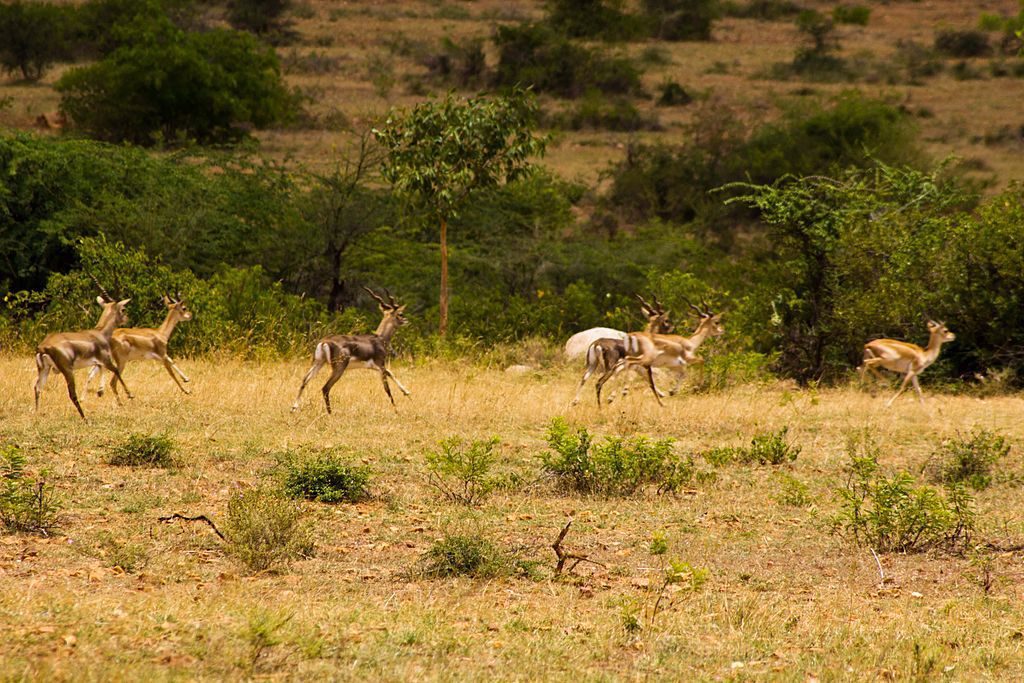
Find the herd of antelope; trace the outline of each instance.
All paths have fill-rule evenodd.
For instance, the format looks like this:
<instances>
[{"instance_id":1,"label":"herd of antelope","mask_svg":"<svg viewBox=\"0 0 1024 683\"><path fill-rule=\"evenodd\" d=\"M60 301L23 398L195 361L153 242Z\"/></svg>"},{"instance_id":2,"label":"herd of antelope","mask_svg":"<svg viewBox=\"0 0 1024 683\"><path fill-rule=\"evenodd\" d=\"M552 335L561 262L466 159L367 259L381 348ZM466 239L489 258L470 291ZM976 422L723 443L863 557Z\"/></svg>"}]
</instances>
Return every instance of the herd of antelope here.
<instances>
[{"instance_id":1,"label":"herd of antelope","mask_svg":"<svg viewBox=\"0 0 1024 683\"><path fill-rule=\"evenodd\" d=\"M128 361L148 359L161 361L174 382L186 394L191 393L182 385L190 381L168 354L168 343L178 323L192 319L192 313L180 296L162 298L168 314L159 328L126 328L128 299L116 301L96 282L103 294L96 299L103 309L95 329L48 334L38 346L35 357L38 375L35 385L35 410L52 368L65 377L71 402L85 421L74 378L74 369L90 367L83 394L94 376L99 373L98 396L104 393L103 369L110 371L112 389L120 405L119 382L128 398L133 398L121 375ZM595 386L599 408L602 389L608 380L629 369L645 378L660 406L665 395L655 384L653 370L660 367L675 373L675 383L669 394L674 395L679 389L686 368L704 363L696 351L709 336L723 335L722 315L714 313L705 300L700 307L686 301L699 317L695 331L688 337L676 334L669 315L655 295L652 305L636 294L648 322L644 330L628 333L609 328L595 328L573 335L565 345L565 355L570 358L586 355L586 368L571 404L577 405L586 382L599 368L603 371ZM358 367L379 371L384 389L393 406L395 402L388 382L391 378L406 397L411 395L387 366L391 339L398 328L406 324L404 309L385 288L385 298L367 288L362 288L377 302L383 318L374 333L327 336L315 345L312 365L302 380L291 410L297 411L303 391L324 365L330 365L331 375L321 389L327 412L331 413L330 392L353 360ZM899 389L886 405L890 405L912 383L922 405L924 401L917 376L937 359L942 345L955 339L944 323L928 320L929 341L926 347L891 339L876 339L864 345L863 364L857 369L863 382L867 373L884 380L879 368L905 375ZM625 395L629 387L624 383L621 394Z\"/></svg>"}]
</instances>

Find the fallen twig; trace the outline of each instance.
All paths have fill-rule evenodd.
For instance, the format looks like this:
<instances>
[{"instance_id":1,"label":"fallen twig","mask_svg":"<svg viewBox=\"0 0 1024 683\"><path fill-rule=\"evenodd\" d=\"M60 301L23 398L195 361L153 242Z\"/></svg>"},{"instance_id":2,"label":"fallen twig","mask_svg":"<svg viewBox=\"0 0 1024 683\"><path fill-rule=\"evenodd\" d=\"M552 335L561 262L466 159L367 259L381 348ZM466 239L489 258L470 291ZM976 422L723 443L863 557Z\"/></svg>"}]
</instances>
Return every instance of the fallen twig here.
<instances>
[{"instance_id":1,"label":"fallen twig","mask_svg":"<svg viewBox=\"0 0 1024 683\"><path fill-rule=\"evenodd\" d=\"M560 574L568 561L572 561L567 570L570 574L581 562L588 562L604 568L607 566L602 563L591 559L585 555L580 555L569 552L562 549L561 545L568 532L573 521L571 518L560 533L557 539L551 546L555 553L558 560L556 567L556 574Z\"/></svg>"},{"instance_id":2,"label":"fallen twig","mask_svg":"<svg viewBox=\"0 0 1024 683\"><path fill-rule=\"evenodd\" d=\"M199 515L191 517L177 513L171 514L173 515L158 518L158 521L163 522L169 522L178 519L185 521L202 521L209 525L219 538L226 541L225 537L211 520L205 515Z\"/></svg>"}]
</instances>

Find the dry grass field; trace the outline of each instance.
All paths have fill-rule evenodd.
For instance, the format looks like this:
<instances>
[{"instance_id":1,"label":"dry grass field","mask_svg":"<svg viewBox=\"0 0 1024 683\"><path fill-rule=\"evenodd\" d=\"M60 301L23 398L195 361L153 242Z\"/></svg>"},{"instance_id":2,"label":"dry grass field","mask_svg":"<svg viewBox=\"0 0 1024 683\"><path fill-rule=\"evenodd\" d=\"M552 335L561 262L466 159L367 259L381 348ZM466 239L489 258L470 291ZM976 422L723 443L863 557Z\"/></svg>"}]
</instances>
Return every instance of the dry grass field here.
<instances>
[{"instance_id":1,"label":"dry grass field","mask_svg":"<svg viewBox=\"0 0 1024 683\"><path fill-rule=\"evenodd\" d=\"M676 396L661 409L642 391L599 413L593 402L569 409L578 369L568 366L516 376L467 364L437 362L395 369L413 395L391 410L374 374L352 371L333 390L335 414L326 415L315 383L297 414L288 411L306 363L184 360L195 395L182 396L157 364L133 364L125 375L137 398L118 409L111 396L86 400L87 425L75 415L61 380L51 380L38 414L32 412L33 363L26 357L0 357L0 443L19 444L33 476L45 470L61 501L61 526L52 536L0 535L0 677L4 680L353 679L402 680L1021 680L1024 675L1024 573L1019 552L991 552L987 592L982 568L970 553L882 554L883 582L871 552L830 534L827 521L839 506L832 491L843 482L846 438L867 431L879 442L883 468L915 473L943 439L979 427L999 430L1014 446L993 486L977 494L978 542L1019 543L1024 536L1020 486L1023 400L1015 395L983 399L932 394L924 410L909 396L886 410L884 396L847 388L806 392L779 384L745 386L720 393ZM796 461L782 466L723 465L715 478L674 494L610 498L564 494L539 475L547 425L558 415L597 434L672 437L679 453L745 443L757 432L789 426L789 440L803 448ZM316 555L279 572L248 573L204 524L157 522L169 513L206 514L221 526L231 492L275 479L275 453L302 446L335 447L370 468L372 500L356 504L303 503L304 513L315 522ZM475 510L448 504L426 483L425 454L452 433L469 438L501 437L499 471L520 473L522 484L497 491ZM453 529L486 535L533 563L530 574L491 579L428 579L414 572L429 545ZM110 450L130 433L164 433L175 442L178 466L167 470L106 465ZM666 563L673 558L708 571L707 582L696 591L670 585L652 620ZM551 544L569 518L575 519L565 546L596 561L556 577ZM807 484L811 504L794 508L780 496L782 472ZM665 539L667 553L652 554L652 539Z\"/></svg>"}]
</instances>

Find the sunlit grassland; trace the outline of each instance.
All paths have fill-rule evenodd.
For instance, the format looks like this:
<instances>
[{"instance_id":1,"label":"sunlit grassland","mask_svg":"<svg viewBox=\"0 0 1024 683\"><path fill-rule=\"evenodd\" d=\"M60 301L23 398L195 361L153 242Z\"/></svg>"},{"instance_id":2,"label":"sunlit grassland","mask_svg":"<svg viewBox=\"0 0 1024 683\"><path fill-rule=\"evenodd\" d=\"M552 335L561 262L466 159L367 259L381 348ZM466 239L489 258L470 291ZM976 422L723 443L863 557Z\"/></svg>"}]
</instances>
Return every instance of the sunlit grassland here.
<instances>
[{"instance_id":1,"label":"sunlit grassland","mask_svg":"<svg viewBox=\"0 0 1024 683\"><path fill-rule=\"evenodd\" d=\"M137 398L118 408L111 395L84 401L88 424L77 418L60 377L51 378L38 414L32 412L33 363L26 357L0 357L0 442L21 445L33 476L44 472L63 500L63 525L55 536L0 535L0 670L4 679L65 680L275 678L406 679L606 679L610 678L840 680L931 678L1019 680L1024 674L1021 554L994 553L993 586L986 595L968 554L883 555L884 585L871 553L829 534L827 519L838 507L831 490L842 482L847 436L867 430L879 442L884 467L916 472L943 438L978 427L999 430L1015 445L1000 472L1019 473L1024 401L1013 395L985 399L931 394L924 410L908 395L886 410L884 397L852 388L806 391L780 384L744 386L721 393L672 397L662 409L642 390L599 412L593 398L570 410L578 369L568 366L518 376L457 361L394 366L413 396L391 409L375 372L351 371L334 387L334 415L325 414L319 392L326 371L310 385L298 414L288 412L306 362L181 361L195 395L183 396L157 364L132 364L124 376ZM541 476L538 459L550 419L561 415L597 434L672 437L680 453L746 443L757 432L789 426L788 439L804 448L794 463L780 467L724 466L715 480L674 495L605 499L562 494ZM225 553L206 525L156 522L174 511L222 520L227 499L235 488L274 481L277 452L302 446L337 447L372 470L372 501L354 505L305 504L316 525L317 555L280 573L249 574ZM520 472L524 485L493 494L480 509L469 511L444 503L426 482L424 454L446 436L501 437L499 470ZM538 562L531 578L425 580L410 571L433 541L453 528L484 534ZM1008 476L977 495L979 539L1018 544L1024 535L1021 489ZM137 469L104 464L110 448L131 433L169 434L178 448L176 469ZM664 562L674 557L710 571L701 591L671 591L671 605L650 620ZM605 565L582 564L568 577L554 577L551 543L571 516L567 546ZM778 502L778 470L807 483L814 504L798 509ZM128 545L143 558L130 574L111 566L111 549ZM654 534L664 534L670 548L663 557L649 551ZM640 631L626 630L630 615L637 615Z\"/></svg>"}]
</instances>

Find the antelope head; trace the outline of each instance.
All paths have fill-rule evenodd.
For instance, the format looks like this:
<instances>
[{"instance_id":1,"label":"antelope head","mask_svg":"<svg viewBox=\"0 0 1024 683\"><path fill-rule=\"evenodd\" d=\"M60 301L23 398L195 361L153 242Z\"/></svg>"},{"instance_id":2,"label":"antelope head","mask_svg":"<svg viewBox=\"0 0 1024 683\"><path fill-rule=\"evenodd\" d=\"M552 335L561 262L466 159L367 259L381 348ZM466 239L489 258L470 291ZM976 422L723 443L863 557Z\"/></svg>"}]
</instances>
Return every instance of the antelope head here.
<instances>
[{"instance_id":1,"label":"antelope head","mask_svg":"<svg viewBox=\"0 0 1024 683\"><path fill-rule=\"evenodd\" d=\"M162 298L164 304L168 310L168 316L173 318L175 322L182 321L188 321L192 319L193 315L185 302L181 298L180 292L178 292L173 299L165 293Z\"/></svg>"},{"instance_id":2,"label":"antelope head","mask_svg":"<svg viewBox=\"0 0 1024 683\"><path fill-rule=\"evenodd\" d=\"M102 296L97 296L96 302L104 309L96 328L101 328L107 325L112 318L111 329L121 326L128 322L127 304L132 300L128 299L117 301L113 300L105 292Z\"/></svg>"},{"instance_id":3,"label":"antelope head","mask_svg":"<svg viewBox=\"0 0 1024 683\"><path fill-rule=\"evenodd\" d=\"M668 313L658 300L656 295L653 296L654 305L650 305L640 294L633 295L639 300L643 311L648 320L648 331L657 334L670 334L674 329L674 325L670 322Z\"/></svg>"},{"instance_id":4,"label":"antelope head","mask_svg":"<svg viewBox=\"0 0 1024 683\"><path fill-rule=\"evenodd\" d=\"M955 341L956 336L946 326L944 322L938 322L929 318L927 321L927 326L932 339L937 338L943 343Z\"/></svg>"},{"instance_id":5,"label":"antelope head","mask_svg":"<svg viewBox=\"0 0 1024 683\"><path fill-rule=\"evenodd\" d=\"M725 332L724 327L721 322L722 314L717 314L713 313L706 299L701 298L701 308L695 305L684 297L683 299L697 314L699 318L698 332L702 331L711 336L721 336Z\"/></svg>"},{"instance_id":6,"label":"antelope head","mask_svg":"<svg viewBox=\"0 0 1024 683\"><path fill-rule=\"evenodd\" d=\"M384 291L387 300L364 285L363 289L373 298L378 302L379 308L384 317L382 321L382 326L387 322L394 324L396 327L406 325L408 322L404 315L404 311L407 305L400 305L385 287Z\"/></svg>"}]
</instances>

